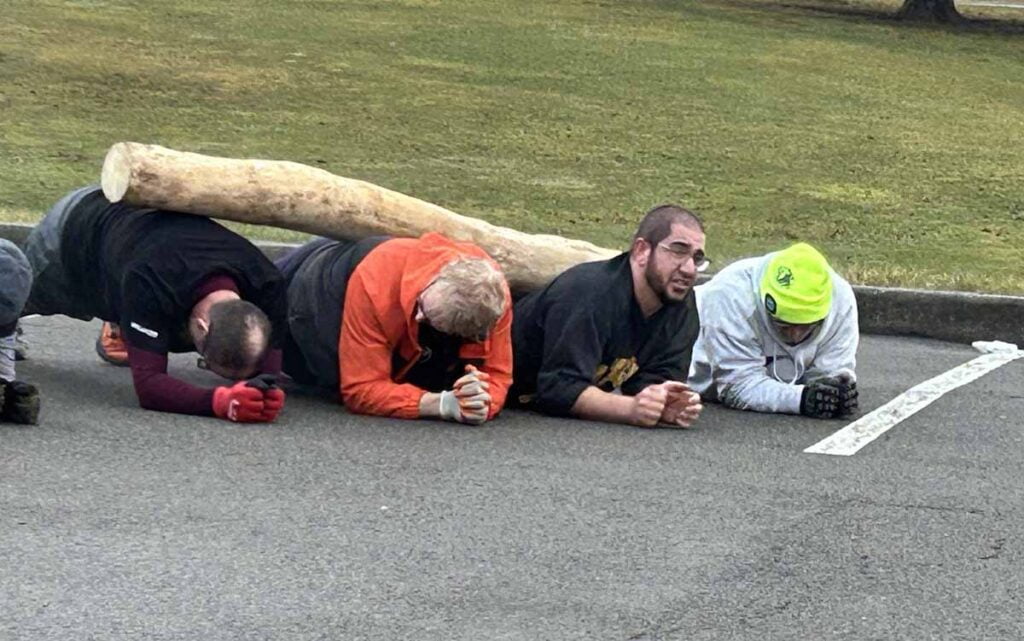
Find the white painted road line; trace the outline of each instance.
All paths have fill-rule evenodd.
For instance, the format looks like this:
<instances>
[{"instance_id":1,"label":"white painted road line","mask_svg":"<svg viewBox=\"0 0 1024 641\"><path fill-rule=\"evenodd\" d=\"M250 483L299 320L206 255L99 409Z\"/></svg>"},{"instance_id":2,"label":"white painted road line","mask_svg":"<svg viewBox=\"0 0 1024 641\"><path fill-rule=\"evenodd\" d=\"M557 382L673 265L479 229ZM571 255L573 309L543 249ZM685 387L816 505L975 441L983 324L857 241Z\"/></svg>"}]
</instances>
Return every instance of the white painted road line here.
<instances>
[{"instance_id":1,"label":"white painted road line","mask_svg":"<svg viewBox=\"0 0 1024 641\"><path fill-rule=\"evenodd\" d=\"M973 381L991 371L1014 360L1024 357L1024 352L1014 349L985 354L918 385L908 390L891 401L848 425L827 438L804 450L805 453L851 456L892 427L926 407L946 393Z\"/></svg>"}]
</instances>

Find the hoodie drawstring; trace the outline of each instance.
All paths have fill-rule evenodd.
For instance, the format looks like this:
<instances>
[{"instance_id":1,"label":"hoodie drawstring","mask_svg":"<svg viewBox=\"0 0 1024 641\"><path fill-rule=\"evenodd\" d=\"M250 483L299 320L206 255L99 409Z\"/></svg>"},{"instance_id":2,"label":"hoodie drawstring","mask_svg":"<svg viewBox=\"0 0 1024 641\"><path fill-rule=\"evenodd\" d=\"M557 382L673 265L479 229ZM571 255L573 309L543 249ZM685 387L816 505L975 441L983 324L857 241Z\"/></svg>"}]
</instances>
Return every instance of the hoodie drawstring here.
<instances>
[{"instance_id":1,"label":"hoodie drawstring","mask_svg":"<svg viewBox=\"0 0 1024 641\"><path fill-rule=\"evenodd\" d=\"M775 340L772 340L772 374L775 379L781 382L786 382L791 385L795 384L803 376L804 372L803 373L799 360L790 355L790 357L793 361L794 365L795 377L789 381L784 381L777 372L778 352L777 350L778 344Z\"/></svg>"}]
</instances>

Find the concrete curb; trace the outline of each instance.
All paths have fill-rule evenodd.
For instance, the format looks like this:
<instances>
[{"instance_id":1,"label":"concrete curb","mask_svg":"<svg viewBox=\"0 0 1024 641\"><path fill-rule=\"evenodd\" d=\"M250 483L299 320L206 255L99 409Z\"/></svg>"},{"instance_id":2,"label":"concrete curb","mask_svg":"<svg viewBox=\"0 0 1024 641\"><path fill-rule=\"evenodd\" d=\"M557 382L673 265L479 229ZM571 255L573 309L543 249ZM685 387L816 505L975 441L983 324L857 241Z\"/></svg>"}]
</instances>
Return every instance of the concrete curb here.
<instances>
[{"instance_id":1,"label":"concrete curb","mask_svg":"<svg viewBox=\"0 0 1024 641\"><path fill-rule=\"evenodd\" d=\"M20 246L23 246L26 238L34 227L33 225L16 223L2 223L0 226L0 237L11 241Z\"/></svg>"},{"instance_id":2,"label":"concrete curb","mask_svg":"<svg viewBox=\"0 0 1024 641\"><path fill-rule=\"evenodd\" d=\"M969 344L975 340L1002 340L1024 346L1024 297L963 292L937 291L867 286L854 286L859 310L860 329L863 333L916 336ZM0 223L0 237L22 245L33 226L28 224ZM287 243L254 241L272 261L296 245Z\"/></svg>"},{"instance_id":3,"label":"concrete curb","mask_svg":"<svg viewBox=\"0 0 1024 641\"><path fill-rule=\"evenodd\" d=\"M1000 340L1024 346L1024 297L963 292L937 291L865 286L855 286L861 331L866 333L920 336L967 344L976 340Z\"/></svg>"}]
</instances>

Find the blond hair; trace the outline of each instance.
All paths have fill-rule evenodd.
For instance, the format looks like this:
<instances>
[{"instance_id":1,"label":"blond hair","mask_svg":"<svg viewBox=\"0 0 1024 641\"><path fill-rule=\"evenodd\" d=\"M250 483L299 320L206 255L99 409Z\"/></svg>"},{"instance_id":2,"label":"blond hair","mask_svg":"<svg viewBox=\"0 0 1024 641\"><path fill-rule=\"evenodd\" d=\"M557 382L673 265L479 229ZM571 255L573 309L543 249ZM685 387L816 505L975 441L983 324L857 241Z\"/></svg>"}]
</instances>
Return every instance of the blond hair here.
<instances>
[{"instance_id":1,"label":"blond hair","mask_svg":"<svg viewBox=\"0 0 1024 641\"><path fill-rule=\"evenodd\" d=\"M503 273L488 260L480 258L462 258L447 264L439 271L437 278L427 287L438 302L428 314L428 321L438 331L474 340L481 340L488 334L505 311L507 286Z\"/></svg>"}]
</instances>

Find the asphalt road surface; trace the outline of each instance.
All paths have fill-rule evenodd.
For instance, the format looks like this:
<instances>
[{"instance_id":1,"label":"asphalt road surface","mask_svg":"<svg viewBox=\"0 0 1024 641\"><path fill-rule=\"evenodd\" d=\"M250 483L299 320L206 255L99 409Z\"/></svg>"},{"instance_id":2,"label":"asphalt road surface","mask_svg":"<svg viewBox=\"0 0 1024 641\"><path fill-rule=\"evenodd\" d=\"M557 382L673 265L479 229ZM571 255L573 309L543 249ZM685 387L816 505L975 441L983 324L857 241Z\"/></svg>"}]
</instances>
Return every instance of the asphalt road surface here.
<instances>
[{"instance_id":1,"label":"asphalt road surface","mask_svg":"<svg viewBox=\"0 0 1024 641\"><path fill-rule=\"evenodd\" d=\"M40 426L0 425L0 639L444 639L758 639L1019 639L1024 637L1024 510L1020 461L1024 452L1024 364L1017 360L947 395L848 458L802 453L845 423L708 408L697 429L648 430L508 412L484 428L356 417L325 399L292 393L277 424L256 426L143 411L136 405L128 371L101 363L92 351L98 324L40 317L26 321L32 359L19 365L20 377L38 384L46 397ZM977 356L970 346L869 336L861 342L861 400L869 411L917 383ZM199 383L217 381L186 355L173 359L173 371Z\"/></svg>"}]
</instances>

